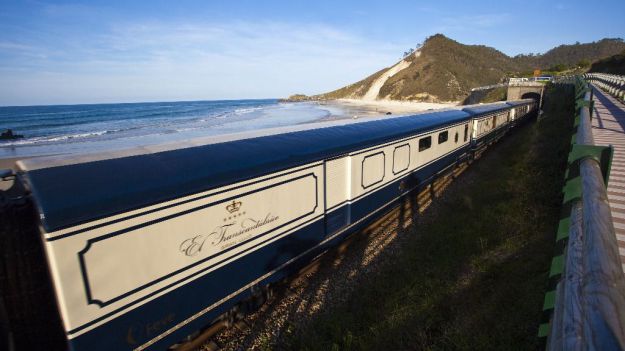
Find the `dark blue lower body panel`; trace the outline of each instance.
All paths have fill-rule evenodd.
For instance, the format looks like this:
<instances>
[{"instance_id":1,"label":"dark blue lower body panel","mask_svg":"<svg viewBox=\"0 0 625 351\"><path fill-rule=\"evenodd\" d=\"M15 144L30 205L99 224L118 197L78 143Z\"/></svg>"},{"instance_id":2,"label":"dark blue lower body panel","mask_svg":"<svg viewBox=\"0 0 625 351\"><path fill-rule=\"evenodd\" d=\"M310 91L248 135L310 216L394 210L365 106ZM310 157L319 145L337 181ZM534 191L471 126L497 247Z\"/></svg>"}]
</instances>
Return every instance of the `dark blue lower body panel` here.
<instances>
[{"instance_id":1,"label":"dark blue lower body panel","mask_svg":"<svg viewBox=\"0 0 625 351\"><path fill-rule=\"evenodd\" d=\"M508 131L511 125L508 124L493 131L474 140L473 147L474 150L478 150L483 148L492 142L501 137Z\"/></svg>"}]
</instances>

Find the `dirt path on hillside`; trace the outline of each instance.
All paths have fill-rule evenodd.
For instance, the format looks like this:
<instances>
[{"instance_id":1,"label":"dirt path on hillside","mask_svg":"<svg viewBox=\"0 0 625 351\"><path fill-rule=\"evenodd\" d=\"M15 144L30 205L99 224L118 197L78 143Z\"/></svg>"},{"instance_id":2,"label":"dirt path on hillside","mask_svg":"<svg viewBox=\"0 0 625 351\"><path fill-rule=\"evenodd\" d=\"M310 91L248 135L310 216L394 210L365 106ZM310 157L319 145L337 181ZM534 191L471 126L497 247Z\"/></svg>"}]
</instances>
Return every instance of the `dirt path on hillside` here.
<instances>
[{"instance_id":1,"label":"dirt path on hillside","mask_svg":"<svg viewBox=\"0 0 625 351\"><path fill-rule=\"evenodd\" d=\"M372 101L378 99L379 91L383 87L387 80L402 70L408 67L411 63L404 59L395 65L385 72L378 78L373 82L371 86L367 92L362 98L362 100L367 101ZM420 57L420 51L416 51L413 55L416 57Z\"/></svg>"}]
</instances>

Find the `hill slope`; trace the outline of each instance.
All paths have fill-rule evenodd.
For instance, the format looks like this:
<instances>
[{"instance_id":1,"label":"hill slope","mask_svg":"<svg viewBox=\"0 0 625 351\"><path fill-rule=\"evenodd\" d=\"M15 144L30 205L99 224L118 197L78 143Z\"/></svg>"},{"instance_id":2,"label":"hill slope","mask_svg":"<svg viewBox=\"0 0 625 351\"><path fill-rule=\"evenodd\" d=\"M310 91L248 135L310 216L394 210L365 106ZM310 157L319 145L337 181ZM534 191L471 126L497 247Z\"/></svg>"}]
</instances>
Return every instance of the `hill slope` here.
<instances>
[{"instance_id":1,"label":"hill slope","mask_svg":"<svg viewBox=\"0 0 625 351\"><path fill-rule=\"evenodd\" d=\"M619 53L625 49L625 44L622 39L603 39L596 42L588 43L578 43L570 45L561 45L548 51L544 55L535 56L535 61L534 66L544 69L560 64L571 67L577 65L582 61L593 62Z\"/></svg>"},{"instance_id":2,"label":"hill slope","mask_svg":"<svg viewBox=\"0 0 625 351\"><path fill-rule=\"evenodd\" d=\"M622 53L594 62L591 67L589 71L590 72L610 73L613 74L625 75L625 49Z\"/></svg>"},{"instance_id":3,"label":"hill slope","mask_svg":"<svg viewBox=\"0 0 625 351\"><path fill-rule=\"evenodd\" d=\"M312 98L323 99L350 98L367 100L378 99L407 100L436 102L462 100L467 96L471 88L499 83L509 76L531 71L535 68L545 69L558 64L572 66L583 60L591 61L618 53L625 48L625 44L622 39L604 39L598 42L584 44L562 45L549 51L542 55L520 55L512 58L493 48L480 45L464 45L439 34L427 38L422 47L393 66L383 69L360 81L328 93L317 95Z\"/></svg>"},{"instance_id":4,"label":"hill slope","mask_svg":"<svg viewBox=\"0 0 625 351\"><path fill-rule=\"evenodd\" d=\"M427 39L421 48L394 66L382 70L356 83L316 97L324 99L343 98L362 98L366 96L371 97L373 82L379 83L383 80L377 95L378 99L436 101L453 101L463 98L472 87L492 84L500 81L505 77L507 72L515 71L517 67L513 60L504 54L492 48L475 45L464 45L438 34Z\"/></svg>"}]
</instances>

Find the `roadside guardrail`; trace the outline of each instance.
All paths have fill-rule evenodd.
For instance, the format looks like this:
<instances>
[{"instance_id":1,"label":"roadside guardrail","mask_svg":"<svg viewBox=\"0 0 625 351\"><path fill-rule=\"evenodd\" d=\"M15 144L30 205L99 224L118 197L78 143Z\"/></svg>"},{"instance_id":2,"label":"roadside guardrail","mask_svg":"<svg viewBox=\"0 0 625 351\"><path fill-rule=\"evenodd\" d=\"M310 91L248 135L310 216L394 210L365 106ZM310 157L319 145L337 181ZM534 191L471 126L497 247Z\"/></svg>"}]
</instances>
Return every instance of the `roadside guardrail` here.
<instances>
[{"instance_id":1,"label":"roadside guardrail","mask_svg":"<svg viewBox=\"0 0 625 351\"><path fill-rule=\"evenodd\" d=\"M545 295L543 310L550 315L549 321L539 327L539 336L547 337L546 350L625 350L625 277L622 270L606 188L608 182L613 151L612 146L596 146L592 134L592 88L578 76L575 81L576 115L574 125L576 130L572 138L563 192L563 215L557 231L557 253L552 262L549 279L555 287Z\"/></svg>"},{"instance_id":2,"label":"roadside guardrail","mask_svg":"<svg viewBox=\"0 0 625 351\"><path fill-rule=\"evenodd\" d=\"M588 73L584 75L585 79L613 96L622 102L625 102L625 76L619 75L600 73Z\"/></svg>"}]
</instances>

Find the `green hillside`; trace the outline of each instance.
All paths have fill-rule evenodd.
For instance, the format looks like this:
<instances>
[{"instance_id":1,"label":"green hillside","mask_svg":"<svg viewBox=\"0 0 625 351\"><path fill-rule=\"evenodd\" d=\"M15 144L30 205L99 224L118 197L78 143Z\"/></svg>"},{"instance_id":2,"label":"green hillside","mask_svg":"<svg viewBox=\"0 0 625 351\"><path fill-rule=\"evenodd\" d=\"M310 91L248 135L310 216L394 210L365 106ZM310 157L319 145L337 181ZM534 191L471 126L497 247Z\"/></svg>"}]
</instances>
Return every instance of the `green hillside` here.
<instances>
[{"instance_id":1,"label":"green hillside","mask_svg":"<svg viewBox=\"0 0 625 351\"><path fill-rule=\"evenodd\" d=\"M564 65L570 67L582 65L617 54L625 50L625 44L622 39L605 39L595 42L582 44L578 43L571 45L561 45L548 51L544 54L539 56L535 56L536 61L535 66L545 69L559 65Z\"/></svg>"},{"instance_id":2,"label":"green hillside","mask_svg":"<svg viewBox=\"0 0 625 351\"><path fill-rule=\"evenodd\" d=\"M431 100L454 101L464 98L471 88L501 82L509 72L517 71L517 68L508 56L492 48L479 45L463 45L442 35L436 35L427 39L421 50L421 56L414 59L410 66L389 79L380 91L380 96L395 99L402 99L419 100L420 94L427 93Z\"/></svg>"},{"instance_id":3,"label":"green hillside","mask_svg":"<svg viewBox=\"0 0 625 351\"><path fill-rule=\"evenodd\" d=\"M441 34L437 34L426 39L422 47L405 57L402 64L407 66L393 74L389 74L392 67L385 68L358 82L330 92L312 97L317 99L362 98L370 89L374 97L378 86L377 99L405 100L438 102L443 101L460 101L467 97L471 88L499 83L504 81L506 77L525 74L536 69L561 71L582 65L587 67L593 61L619 53L625 49L625 44L622 39L605 39L591 43L558 46L541 55L521 55L510 57L493 48L481 45L465 45L448 38Z\"/></svg>"},{"instance_id":4,"label":"green hillside","mask_svg":"<svg viewBox=\"0 0 625 351\"><path fill-rule=\"evenodd\" d=\"M589 72L593 72L608 73L614 74L625 75L625 50L619 54L603 59L594 62L590 68Z\"/></svg>"}]
</instances>

